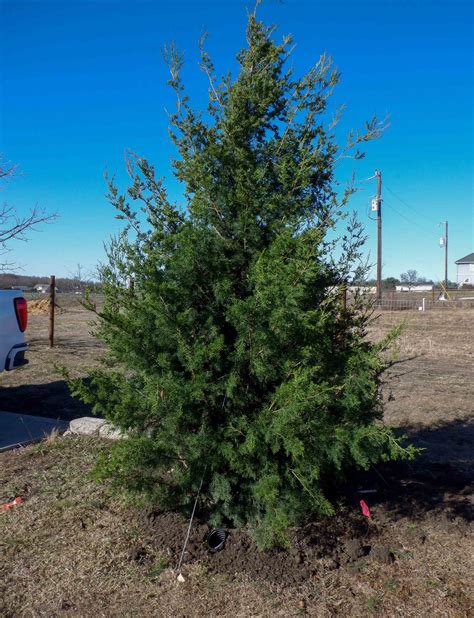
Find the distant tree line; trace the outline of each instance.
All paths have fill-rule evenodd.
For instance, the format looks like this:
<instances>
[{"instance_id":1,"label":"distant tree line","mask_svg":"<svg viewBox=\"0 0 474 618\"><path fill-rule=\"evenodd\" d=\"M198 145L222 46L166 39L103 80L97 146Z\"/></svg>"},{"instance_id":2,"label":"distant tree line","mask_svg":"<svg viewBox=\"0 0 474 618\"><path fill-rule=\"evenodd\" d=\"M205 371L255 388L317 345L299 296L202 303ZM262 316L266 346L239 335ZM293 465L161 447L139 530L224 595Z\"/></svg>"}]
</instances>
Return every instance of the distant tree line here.
<instances>
[{"instance_id":1,"label":"distant tree line","mask_svg":"<svg viewBox=\"0 0 474 618\"><path fill-rule=\"evenodd\" d=\"M388 277L382 280L382 288L385 290L395 290L397 285L401 285L411 287L418 285L432 285L436 289L441 289L445 285L439 282L435 282L431 279L420 276L416 270L408 270L405 272L400 274L400 278L392 277ZM358 285L375 286L376 284L376 279L371 279L363 282L359 282ZM456 282L452 281L448 281L448 289L458 287Z\"/></svg>"},{"instance_id":2,"label":"distant tree line","mask_svg":"<svg viewBox=\"0 0 474 618\"><path fill-rule=\"evenodd\" d=\"M22 275L14 273L0 273L0 288L7 289L15 288L32 289L39 284L49 284L49 277L45 277L26 275ZM76 278L56 278L56 286L60 292L68 292L83 291L91 288L96 291L100 291L100 284L96 282L80 280Z\"/></svg>"}]
</instances>

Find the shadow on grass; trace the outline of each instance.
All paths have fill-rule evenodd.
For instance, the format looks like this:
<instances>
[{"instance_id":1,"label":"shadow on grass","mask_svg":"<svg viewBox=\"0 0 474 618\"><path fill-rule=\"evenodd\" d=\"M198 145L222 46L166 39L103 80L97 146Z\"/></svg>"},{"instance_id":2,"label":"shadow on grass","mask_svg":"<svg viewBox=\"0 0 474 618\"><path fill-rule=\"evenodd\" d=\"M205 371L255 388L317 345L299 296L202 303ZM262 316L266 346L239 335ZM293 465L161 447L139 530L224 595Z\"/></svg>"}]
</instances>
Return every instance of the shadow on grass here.
<instances>
[{"instance_id":1,"label":"shadow on grass","mask_svg":"<svg viewBox=\"0 0 474 618\"><path fill-rule=\"evenodd\" d=\"M474 469L474 421L470 419L458 420L435 427L411 428L402 428L401 432L408 435L408 441L418 447L426 449L412 462L392 462L375 466L368 472L357 475L355 485L347 489L352 500L364 498L373 505L383 505L384 509L393 516L405 516L414 520L423 519L428 515L448 521L454 521L457 517L469 522L474 521L474 487L472 482ZM373 493L357 493L361 490L377 490Z\"/></svg>"},{"instance_id":2,"label":"shadow on grass","mask_svg":"<svg viewBox=\"0 0 474 618\"><path fill-rule=\"evenodd\" d=\"M78 399L72 397L64 379L43 384L31 384L12 387L0 387L0 410L27 414L36 416L40 416L69 421L84 416L92 416L91 406L85 404Z\"/></svg>"},{"instance_id":3,"label":"shadow on grass","mask_svg":"<svg viewBox=\"0 0 474 618\"><path fill-rule=\"evenodd\" d=\"M394 515L403 515L415 519L424 517L428 514L445 518L459 517L467 521L474 521L473 490L472 481L474 469L474 419L458 420L435 427L412 428L408 427L400 429L414 445L426 449L413 463L394 462L373 467L369 472L355 474L350 479L343 491L349 502L358 508L358 502L362 497L371 505L383 505L385 510ZM72 397L64 379L48 383L5 388L0 388L0 410L50 417L67 421L83 416L92 416L91 407Z\"/></svg>"}]
</instances>

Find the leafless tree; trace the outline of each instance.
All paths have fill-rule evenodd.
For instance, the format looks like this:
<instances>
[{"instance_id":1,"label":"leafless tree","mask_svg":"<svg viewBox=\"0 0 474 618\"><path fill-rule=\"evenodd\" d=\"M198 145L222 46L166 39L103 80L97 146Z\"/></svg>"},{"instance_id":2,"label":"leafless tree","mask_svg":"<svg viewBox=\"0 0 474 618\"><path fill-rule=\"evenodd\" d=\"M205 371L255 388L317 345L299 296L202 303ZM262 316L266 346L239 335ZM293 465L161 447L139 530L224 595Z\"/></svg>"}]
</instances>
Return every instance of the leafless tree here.
<instances>
[{"instance_id":1,"label":"leafless tree","mask_svg":"<svg viewBox=\"0 0 474 618\"><path fill-rule=\"evenodd\" d=\"M69 275L74 282L75 286L77 290L83 290L90 282L91 276L88 271L87 273L84 267L81 263L77 263L76 270L74 271L69 271Z\"/></svg>"},{"instance_id":2,"label":"leafless tree","mask_svg":"<svg viewBox=\"0 0 474 618\"><path fill-rule=\"evenodd\" d=\"M25 215L20 215L14 206L7 204L0 204L0 256L4 255L10 251L10 244L11 240L27 241L27 232L36 231L36 226L41 224L50 223L58 217L54 214L48 214L41 208L36 205L30 209L29 213ZM4 160L0 154L0 191L17 173L18 167ZM10 262L0 261L0 272L15 265Z\"/></svg>"},{"instance_id":3,"label":"leafless tree","mask_svg":"<svg viewBox=\"0 0 474 618\"><path fill-rule=\"evenodd\" d=\"M408 270L404 273L401 273L400 277L400 281L404 284L411 290L411 288L418 284L419 285L428 283L427 279L419 276L417 271L412 269L413 270Z\"/></svg>"}]
</instances>

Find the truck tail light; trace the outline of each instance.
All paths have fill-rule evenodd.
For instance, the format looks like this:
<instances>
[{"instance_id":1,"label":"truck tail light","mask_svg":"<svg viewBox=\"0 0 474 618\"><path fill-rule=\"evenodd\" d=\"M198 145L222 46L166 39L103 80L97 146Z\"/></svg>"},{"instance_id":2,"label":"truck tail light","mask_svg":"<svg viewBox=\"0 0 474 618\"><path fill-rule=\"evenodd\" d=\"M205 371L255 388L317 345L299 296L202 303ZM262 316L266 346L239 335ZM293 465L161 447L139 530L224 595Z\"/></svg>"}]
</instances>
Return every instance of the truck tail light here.
<instances>
[{"instance_id":1,"label":"truck tail light","mask_svg":"<svg viewBox=\"0 0 474 618\"><path fill-rule=\"evenodd\" d=\"M15 311L19 328L22 333L26 330L28 321L28 315L27 302L25 298L21 297L14 299Z\"/></svg>"}]
</instances>

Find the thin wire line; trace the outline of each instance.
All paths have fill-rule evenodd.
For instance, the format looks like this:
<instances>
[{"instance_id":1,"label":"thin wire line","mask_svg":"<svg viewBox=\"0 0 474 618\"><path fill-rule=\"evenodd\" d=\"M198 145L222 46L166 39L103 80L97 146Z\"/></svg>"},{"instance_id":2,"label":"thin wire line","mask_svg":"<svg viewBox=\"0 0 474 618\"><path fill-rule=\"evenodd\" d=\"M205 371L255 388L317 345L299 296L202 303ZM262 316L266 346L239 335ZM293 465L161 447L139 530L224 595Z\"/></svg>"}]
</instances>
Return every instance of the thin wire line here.
<instances>
[{"instance_id":1,"label":"thin wire line","mask_svg":"<svg viewBox=\"0 0 474 618\"><path fill-rule=\"evenodd\" d=\"M193 520L197 504L202 487L204 478L207 469L207 465L204 471L196 497L193 508L188 528L187 533L177 568L178 575L180 572L180 570L189 538Z\"/></svg>"},{"instance_id":2,"label":"thin wire line","mask_svg":"<svg viewBox=\"0 0 474 618\"><path fill-rule=\"evenodd\" d=\"M409 225L414 226L421 231L425 240L431 243L433 242L433 239L429 236L424 228L417 222L411 220L402 213L395 208L390 202L385 199L382 202L386 205L409 224ZM369 220L375 220L370 215L370 211L367 212ZM441 280L438 276L438 281L442 281Z\"/></svg>"},{"instance_id":3,"label":"thin wire line","mask_svg":"<svg viewBox=\"0 0 474 618\"><path fill-rule=\"evenodd\" d=\"M385 199L384 202L383 200L385 206L386 205L397 214L407 222L411 225L414 226L423 231L424 235L427 231L417 222L410 219L405 215L393 206L393 204Z\"/></svg>"},{"instance_id":4,"label":"thin wire line","mask_svg":"<svg viewBox=\"0 0 474 618\"><path fill-rule=\"evenodd\" d=\"M408 208L415 214L426 219L427 220L436 225L440 223L422 213L417 211L413 206L409 204L403 199L393 191L384 183L384 188L403 204Z\"/></svg>"},{"instance_id":5,"label":"thin wire line","mask_svg":"<svg viewBox=\"0 0 474 618\"><path fill-rule=\"evenodd\" d=\"M378 176L374 175L370 177L364 179L358 180L359 184L361 182L366 182L370 180L374 179Z\"/></svg>"}]
</instances>

